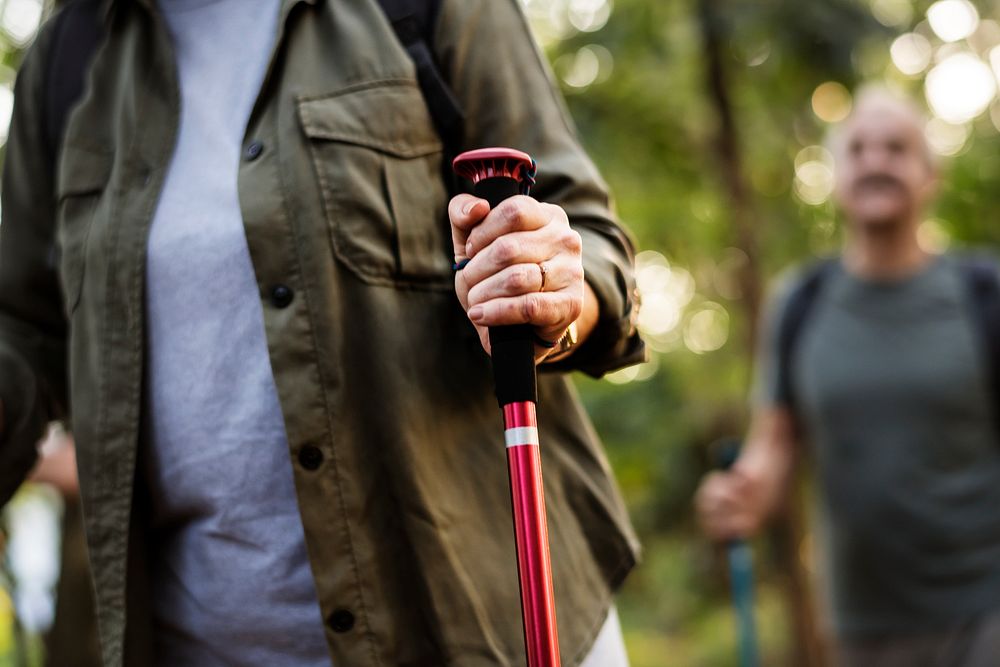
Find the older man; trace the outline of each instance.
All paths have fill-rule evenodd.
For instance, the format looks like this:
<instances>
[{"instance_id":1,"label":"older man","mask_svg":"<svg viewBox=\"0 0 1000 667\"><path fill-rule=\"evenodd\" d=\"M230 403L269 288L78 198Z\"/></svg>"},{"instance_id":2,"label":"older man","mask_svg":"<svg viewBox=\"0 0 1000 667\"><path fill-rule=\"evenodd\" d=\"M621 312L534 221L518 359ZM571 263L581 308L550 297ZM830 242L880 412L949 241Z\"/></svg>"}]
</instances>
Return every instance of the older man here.
<instances>
[{"instance_id":1,"label":"older man","mask_svg":"<svg viewBox=\"0 0 1000 667\"><path fill-rule=\"evenodd\" d=\"M717 540L752 536L782 500L803 443L809 441L820 483L834 620L842 664L854 666L984 666L997 664L1000 648L1000 451L989 326L981 316L985 292L996 294L997 268L992 262L956 256L928 254L918 242L918 228L937 187L938 175L923 135L922 118L912 105L877 90L860 96L854 112L834 136L837 177L836 197L845 219L845 245L841 256L798 273L778 291L765 328L752 423L745 450L731 471L708 475L695 502L706 532Z\"/></svg>"}]
</instances>

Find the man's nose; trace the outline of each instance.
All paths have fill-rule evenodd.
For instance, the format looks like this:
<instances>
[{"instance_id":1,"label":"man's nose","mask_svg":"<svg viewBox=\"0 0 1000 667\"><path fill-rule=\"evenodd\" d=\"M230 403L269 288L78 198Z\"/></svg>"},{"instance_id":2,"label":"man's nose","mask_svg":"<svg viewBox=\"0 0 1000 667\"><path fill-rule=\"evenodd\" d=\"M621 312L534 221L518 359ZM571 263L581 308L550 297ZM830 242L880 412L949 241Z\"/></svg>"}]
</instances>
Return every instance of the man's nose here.
<instances>
[{"instance_id":1,"label":"man's nose","mask_svg":"<svg viewBox=\"0 0 1000 667\"><path fill-rule=\"evenodd\" d=\"M861 152L860 168L861 172L867 174L884 172L889 166L891 158L891 153L887 148L879 146L870 146Z\"/></svg>"}]
</instances>

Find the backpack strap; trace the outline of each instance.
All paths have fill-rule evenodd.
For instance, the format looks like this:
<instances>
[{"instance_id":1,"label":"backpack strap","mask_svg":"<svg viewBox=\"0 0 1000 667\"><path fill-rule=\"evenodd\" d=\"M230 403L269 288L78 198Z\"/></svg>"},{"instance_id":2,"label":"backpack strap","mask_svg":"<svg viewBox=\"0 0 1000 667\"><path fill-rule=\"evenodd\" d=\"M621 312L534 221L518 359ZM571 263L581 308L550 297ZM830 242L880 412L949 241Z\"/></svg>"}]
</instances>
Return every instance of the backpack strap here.
<instances>
[{"instance_id":1,"label":"backpack strap","mask_svg":"<svg viewBox=\"0 0 1000 667\"><path fill-rule=\"evenodd\" d=\"M835 257L818 262L807 269L804 275L793 288L787 299L777 330L777 369L777 400L794 410L796 406L792 376L792 367L797 344L822 287L839 262Z\"/></svg>"},{"instance_id":2,"label":"backpack strap","mask_svg":"<svg viewBox=\"0 0 1000 667\"><path fill-rule=\"evenodd\" d=\"M995 260L982 256L968 256L960 258L958 266L972 306L971 311L982 343L989 374L990 387L993 392L995 414L1000 420L1000 270Z\"/></svg>"},{"instance_id":3,"label":"backpack strap","mask_svg":"<svg viewBox=\"0 0 1000 667\"><path fill-rule=\"evenodd\" d=\"M104 34L99 0L73 0L54 16L52 48L49 55L45 86L45 135L46 149L53 167L64 135L69 113L84 91L87 70ZM378 0L395 33L415 65L419 84L439 134L449 150L455 152L461 147L464 134L464 112L437 66L431 46L434 27L442 0Z\"/></svg>"},{"instance_id":4,"label":"backpack strap","mask_svg":"<svg viewBox=\"0 0 1000 667\"><path fill-rule=\"evenodd\" d=\"M439 134L449 153L455 153L461 148L464 136L464 113L436 63L431 46L433 42L433 33L442 0L377 0L390 22L397 37L416 66L417 78L424 97Z\"/></svg>"},{"instance_id":5,"label":"backpack strap","mask_svg":"<svg viewBox=\"0 0 1000 667\"><path fill-rule=\"evenodd\" d=\"M88 68L104 34L99 0L73 0L65 5L54 17L52 45L48 57L43 93L45 149L54 173L55 162L64 136L69 113L84 92Z\"/></svg>"}]
</instances>

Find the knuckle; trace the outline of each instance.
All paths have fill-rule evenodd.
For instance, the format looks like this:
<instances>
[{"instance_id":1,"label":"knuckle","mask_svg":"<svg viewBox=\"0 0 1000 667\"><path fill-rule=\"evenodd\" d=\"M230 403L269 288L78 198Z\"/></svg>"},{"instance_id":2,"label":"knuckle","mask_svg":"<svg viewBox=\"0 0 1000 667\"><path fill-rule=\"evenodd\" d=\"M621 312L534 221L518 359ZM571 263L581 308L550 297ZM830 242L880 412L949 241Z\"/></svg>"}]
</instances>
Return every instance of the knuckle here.
<instances>
[{"instance_id":1,"label":"knuckle","mask_svg":"<svg viewBox=\"0 0 1000 667\"><path fill-rule=\"evenodd\" d=\"M519 244L516 240L509 238L500 238L495 241L492 253L495 261L500 264L509 264L517 257L520 251Z\"/></svg>"},{"instance_id":2,"label":"knuckle","mask_svg":"<svg viewBox=\"0 0 1000 667\"><path fill-rule=\"evenodd\" d=\"M469 308L482 302L482 289L480 286L476 286L469 290L468 290L465 296L465 302Z\"/></svg>"},{"instance_id":3,"label":"knuckle","mask_svg":"<svg viewBox=\"0 0 1000 667\"><path fill-rule=\"evenodd\" d=\"M518 229L522 226L525 215L525 209L524 202L517 197L512 197L501 204L501 215L508 228L513 229Z\"/></svg>"},{"instance_id":4,"label":"knuckle","mask_svg":"<svg viewBox=\"0 0 1000 667\"><path fill-rule=\"evenodd\" d=\"M569 321L574 322L579 318L582 313L583 307L581 299L573 298L569 305Z\"/></svg>"},{"instance_id":5,"label":"knuckle","mask_svg":"<svg viewBox=\"0 0 1000 667\"><path fill-rule=\"evenodd\" d=\"M563 209L559 206L553 204L542 202L538 203L539 210L546 218L548 222L561 225L568 225L568 219Z\"/></svg>"},{"instance_id":6,"label":"knuckle","mask_svg":"<svg viewBox=\"0 0 1000 667\"><path fill-rule=\"evenodd\" d=\"M538 317L543 306L536 293L526 294L522 300L522 314L526 322L534 322Z\"/></svg>"},{"instance_id":7,"label":"knuckle","mask_svg":"<svg viewBox=\"0 0 1000 667\"><path fill-rule=\"evenodd\" d=\"M564 248L573 253L579 253L582 249L582 238L579 233L571 229L567 229L561 236L561 242Z\"/></svg>"},{"instance_id":8,"label":"knuckle","mask_svg":"<svg viewBox=\"0 0 1000 667\"><path fill-rule=\"evenodd\" d=\"M514 291L522 290L527 287L529 279L527 270L523 267L519 267L508 275L505 282L508 289Z\"/></svg>"},{"instance_id":9,"label":"knuckle","mask_svg":"<svg viewBox=\"0 0 1000 667\"><path fill-rule=\"evenodd\" d=\"M448 208L449 216L452 222L462 221L464 217L463 209L470 199L469 195L460 194L452 198L449 203Z\"/></svg>"}]
</instances>

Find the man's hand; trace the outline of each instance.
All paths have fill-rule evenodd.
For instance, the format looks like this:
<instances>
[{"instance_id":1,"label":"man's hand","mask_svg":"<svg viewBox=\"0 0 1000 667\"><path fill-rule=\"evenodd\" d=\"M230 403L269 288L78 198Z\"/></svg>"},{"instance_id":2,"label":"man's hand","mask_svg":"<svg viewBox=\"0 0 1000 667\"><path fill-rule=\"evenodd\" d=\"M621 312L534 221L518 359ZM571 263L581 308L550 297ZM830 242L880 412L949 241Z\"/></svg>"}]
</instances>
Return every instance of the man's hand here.
<instances>
[{"instance_id":1,"label":"man's hand","mask_svg":"<svg viewBox=\"0 0 1000 667\"><path fill-rule=\"evenodd\" d=\"M592 330L597 318L596 298L584 280L581 237L570 226L565 212L558 206L538 202L527 196L510 197L491 211L486 201L464 193L453 198L449 208L456 264L468 259L467 265L456 273L456 291L461 304L476 327L485 351L490 352L488 326L531 324L541 339L556 342L574 321L578 321L578 344ZM542 361L551 350L536 344L536 361Z\"/></svg>"},{"instance_id":2,"label":"man's hand","mask_svg":"<svg viewBox=\"0 0 1000 667\"><path fill-rule=\"evenodd\" d=\"M736 468L731 471L711 473L705 477L695 496L695 507L702 529L711 540L718 541L747 538L754 535L759 529L765 518L766 511L761 502L763 494L759 486L759 482Z\"/></svg>"},{"instance_id":3,"label":"man's hand","mask_svg":"<svg viewBox=\"0 0 1000 667\"><path fill-rule=\"evenodd\" d=\"M712 472L705 477L696 493L694 502L696 513L702 528L709 538L719 541L752 537L784 501L792 478L797 457L797 439L794 417L789 409L777 406L755 410L746 443L739 457L730 470L725 472Z\"/></svg>"}]
</instances>

